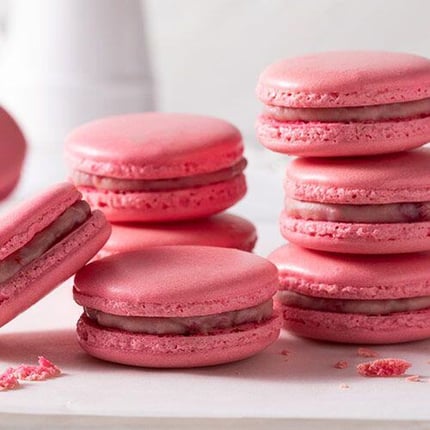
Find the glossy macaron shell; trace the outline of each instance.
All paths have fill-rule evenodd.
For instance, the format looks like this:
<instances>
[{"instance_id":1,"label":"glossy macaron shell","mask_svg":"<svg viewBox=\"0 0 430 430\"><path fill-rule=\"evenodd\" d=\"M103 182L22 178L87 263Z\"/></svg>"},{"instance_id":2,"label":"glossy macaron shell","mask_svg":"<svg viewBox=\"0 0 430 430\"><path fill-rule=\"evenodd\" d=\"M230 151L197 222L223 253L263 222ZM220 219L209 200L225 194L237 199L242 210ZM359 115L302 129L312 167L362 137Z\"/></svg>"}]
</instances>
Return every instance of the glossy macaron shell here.
<instances>
[{"instance_id":1,"label":"glossy macaron shell","mask_svg":"<svg viewBox=\"0 0 430 430\"><path fill-rule=\"evenodd\" d=\"M274 265L261 257L239 250L215 247L185 246L166 246L119 254L91 263L77 273L74 283L74 298L81 305L117 315L171 317L199 316L220 313L250 307L261 303L273 296L277 289L277 271Z\"/></svg>"},{"instance_id":2,"label":"glossy macaron shell","mask_svg":"<svg viewBox=\"0 0 430 430\"><path fill-rule=\"evenodd\" d=\"M391 52L365 51L334 51L314 54L281 60L267 67L260 76L257 87L257 96L265 103L275 105L302 108L324 108L362 106L396 103L422 99L430 97L430 59L411 54Z\"/></svg>"},{"instance_id":3,"label":"glossy macaron shell","mask_svg":"<svg viewBox=\"0 0 430 430\"><path fill-rule=\"evenodd\" d=\"M11 277L2 282L2 299L0 303L0 326L6 323L35 303L57 286L75 273L93 257L106 241L110 233L110 226L101 212L96 211L89 214L87 219L62 238L60 238L42 254L30 261L22 267ZM0 234L0 261L13 257L14 253L26 247L37 235L41 234L68 209L82 197L71 184L65 183L54 186L20 206L2 219Z\"/></svg>"},{"instance_id":4,"label":"glossy macaron shell","mask_svg":"<svg viewBox=\"0 0 430 430\"><path fill-rule=\"evenodd\" d=\"M71 168L96 175L128 179L163 179L189 176L216 171L233 165L241 159L243 151L242 137L238 129L229 123L217 118L189 114L149 112L110 117L84 124L72 132L66 139L66 156Z\"/></svg>"},{"instance_id":5,"label":"glossy macaron shell","mask_svg":"<svg viewBox=\"0 0 430 430\"><path fill-rule=\"evenodd\" d=\"M0 107L0 194L0 199L5 198L15 187L20 177L23 163L26 151L26 140L21 130L16 122L6 110Z\"/></svg>"},{"instance_id":6,"label":"glossy macaron shell","mask_svg":"<svg viewBox=\"0 0 430 430\"><path fill-rule=\"evenodd\" d=\"M349 256L313 251L291 245L286 245L274 251L268 258L278 267L280 280L280 290L289 290L309 297L329 299L364 300L383 300L392 301L399 299L430 296L430 287L428 282L430 253L421 253L404 255L364 256ZM405 342L423 339L430 337L430 309L395 312L382 315L370 315L363 313L346 313L311 309L293 306L280 303L284 321L284 327L296 335L322 340L338 342L375 344Z\"/></svg>"},{"instance_id":7,"label":"glossy macaron shell","mask_svg":"<svg viewBox=\"0 0 430 430\"><path fill-rule=\"evenodd\" d=\"M269 301L277 289L278 284L276 267L265 259L242 251L224 248L192 246L168 246L114 255L90 264L77 273L75 278L74 297L77 302L85 307L116 315L172 318L179 320L183 317L201 317L249 308ZM244 359L263 350L278 338L281 322L279 314L275 312L270 318L217 330L211 333L157 335L102 326L84 314L78 322L77 330L79 343L89 354L101 359L129 365L161 368L209 366Z\"/></svg>"},{"instance_id":8,"label":"glossy macaron shell","mask_svg":"<svg viewBox=\"0 0 430 430\"><path fill-rule=\"evenodd\" d=\"M98 255L105 256L117 253L138 250L153 246L176 245L191 245L216 246L241 249L245 251L252 251L257 239L256 227L249 221L236 215L224 213L200 220L187 221L172 223L131 223L113 224L112 233L108 241Z\"/></svg>"}]
</instances>

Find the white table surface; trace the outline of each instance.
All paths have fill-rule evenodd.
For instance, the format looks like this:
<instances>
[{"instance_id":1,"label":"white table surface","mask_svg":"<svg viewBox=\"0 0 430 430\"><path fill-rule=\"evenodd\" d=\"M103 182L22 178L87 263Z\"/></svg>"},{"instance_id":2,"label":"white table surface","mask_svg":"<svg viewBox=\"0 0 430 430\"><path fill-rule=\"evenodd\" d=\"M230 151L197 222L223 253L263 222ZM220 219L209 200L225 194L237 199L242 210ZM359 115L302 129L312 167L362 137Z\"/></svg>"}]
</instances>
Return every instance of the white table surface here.
<instances>
[{"instance_id":1,"label":"white table surface","mask_svg":"<svg viewBox=\"0 0 430 430\"><path fill-rule=\"evenodd\" d=\"M24 383L20 389L0 393L0 428L125 428L209 428L259 428L342 429L375 429L392 428L425 429L430 425L430 341L398 345L372 347L382 356L408 359L413 365L409 373L421 375L426 382L409 382L404 378L363 378L356 373L355 365L366 360L357 356L357 346L339 345L309 341L283 334L278 342L253 358L227 365L189 370L155 370L134 368L102 362L85 355L75 340L74 327L81 310L72 300L70 280L0 330L0 371L11 365L36 362L38 355L44 355L64 370L64 376L43 382ZM259 241L256 252L264 256L283 242L279 235L276 222L282 202L281 171L279 167L285 160L258 151L248 156L251 160L248 173L250 191L246 199L235 208L234 212L251 218L258 225ZM65 177L59 151L34 150L30 155L20 187L8 202L0 204L0 212L47 184ZM351 366L340 371L333 366L338 360L347 360ZM285 348L291 352L287 356L280 354ZM350 389L341 389L341 384L348 384Z\"/></svg>"}]
</instances>

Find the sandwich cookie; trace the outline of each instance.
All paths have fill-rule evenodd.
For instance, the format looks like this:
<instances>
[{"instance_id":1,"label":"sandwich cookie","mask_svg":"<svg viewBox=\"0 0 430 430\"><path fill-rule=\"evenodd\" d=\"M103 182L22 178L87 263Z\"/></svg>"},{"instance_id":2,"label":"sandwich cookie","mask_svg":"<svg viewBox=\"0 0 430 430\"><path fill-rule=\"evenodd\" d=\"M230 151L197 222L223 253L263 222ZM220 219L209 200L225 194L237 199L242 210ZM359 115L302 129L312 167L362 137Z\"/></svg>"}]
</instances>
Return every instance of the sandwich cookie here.
<instances>
[{"instance_id":1,"label":"sandwich cookie","mask_svg":"<svg viewBox=\"0 0 430 430\"><path fill-rule=\"evenodd\" d=\"M285 183L285 208L280 219L281 232L287 240L304 247L332 252L373 254L410 252L430 250L430 149L422 148L417 150L381 156L349 158L301 158L293 160L287 168Z\"/></svg>"},{"instance_id":2,"label":"sandwich cookie","mask_svg":"<svg viewBox=\"0 0 430 430\"><path fill-rule=\"evenodd\" d=\"M277 296L284 318L284 327L297 335L315 339L338 342L375 344L404 342L422 339L430 337L430 253L421 253L371 256L367 255L348 255L327 253L309 250L291 245L286 245L274 251L269 258L279 269L280 289Z\"/></svg>"},{"instance_id":3,"label":"sandwich cookie","mask_svg":"<svg viewBox=\"0 0 430 430\"><path fill-rule=\"evenodd\" d=\"M142 113L106 118L83 125L71 133L66 140L66 157L71 169L70 178L93 207L103 210L109 220L116 222L161 222L206 217L222 211L233 205L245 195L246 185L243 171L247 163L243 156L243 146L241 134L232 124L219 119L196 115L164 113Z\"/></svg>"},{"instance_id":4,"label":"sandwich cookie","mask_svg":"<svg viewBox=\"0 0 430 430\"><path fill-rule=\"evenodd\" d=\"M282 60L267 67L260 76L257 87L257 95L264 105L264 110L256 122L257 137L262 144L273 151L302 156L345 156L389 153L418 147L430 141L430 60L416 55L402 53L357 51L353 52L327 52Z\"/></svg>"},{"instance_id":5,"label":"sandwich cookie","mask_svg":"<svg viewBox=\"0 0 430 430\"><path fill-rule=\"evenodd\" d=\"M101 211L91 212L88 204L83 200L81 195L71 184L65 183L54 186L40 195L26 202L0 220L0 326L5 324L44 296L62 282L71 276L96 254L110 236L110 226Z\"/></svg>"},{"instance_id":6,"label":"sandwich cookie","mask_svg":"<svg viewBox=\"0 0 430 430\"><path fill-rule=\"evenodd\" d=\"M138 250L153 246L172 245L199 245L214 246L240 249L246 251L252 251L257 240L256 228L251 222L241 217L226 213L199 220L177 222L173 223L125 223L112 225L112 234L98 256L103 257L117 253Z\"/></svg>"},{"instance_id":7,"label":"sandwich cookie","mask_svg":"<svg viewBox=\"0 0 430 430\"><path fill-rule=\"evenodd\" d=\"M276 267L264 258L245 252L227 248L192 246L165 246L114 255L91 263L78 272L75 278L74 293L75 301L84 307L84 312L77 325L78 340L83 349L91 355L104 360L131 365L162 368L207 366L230 362L248 357L264 349L278 338L282 320L273 309L272 297L277 290L278 280Z\"/></svg>"},{"instance_id":8,"label":"sandwich cookie","mask_svg":"<svg viewBox=\"0 0 430 430\"><path fill-rule=\"evenodd\" d=\"M17 184L19 180L26 151L26 142L23 134L16 122L4 109L0 107L0 192L0 200L5 198L10 194Z\"/></svg>"}]
</instances>

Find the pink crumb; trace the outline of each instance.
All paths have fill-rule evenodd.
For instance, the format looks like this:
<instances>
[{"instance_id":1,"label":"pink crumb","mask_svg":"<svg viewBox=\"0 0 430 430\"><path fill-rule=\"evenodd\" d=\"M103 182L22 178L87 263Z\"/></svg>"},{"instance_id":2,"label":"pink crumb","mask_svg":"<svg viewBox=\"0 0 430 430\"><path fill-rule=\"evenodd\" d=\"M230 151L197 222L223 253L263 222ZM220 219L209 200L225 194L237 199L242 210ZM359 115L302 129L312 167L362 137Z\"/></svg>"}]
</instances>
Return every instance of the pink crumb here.
<instances>
[{"instance_id":1,"label":"pink crumb","mask_svg":"<svg viewBox=\"0 0 430 430\"><path fill-rule=\"evenodd\" d=\"M334 368L339 369L344 369L348 367L348 362L346 361L339 361L334 364Z\"/></svg>"},{"instance_id":2,"label":"pink crumb","mask_svg":"<svg viewBox=\"0 0 430 430\"><path fill-rule=\"evenodd\" d=\"M384 359L379 359L369 362L361 363L357 365L357 370L360 375L370 377L384 377L399 376L404 374L407 369L411 367L411 363L401 359L391 358Z\"/></svg>"},{"instance_id":3,"label":"pink crumb","mask_svg":"<svg viewBox=\"0 0 430 430\"><path fill-rule=\"evenodd\" d=\"M340 384L339 388L342 390L346 390L350 388L351 387L347 384Z\"/></svg>"},{"instance_id":4,"label":"pink crumb","mask_svg":"<svg viewBox=\"0 0 430 430\"><path fill-rule=\"evenodd\" d=\"M288 356L290 353L290 351L286 349L283 349L280 353L281 355Z\"/></svg>"},{"instance_id":5,"label":"pink crumb","mask_svg":"<svg viewBox=\"0 0 430 430\"><path fill-rule=\"evenodd\" d=\"M370 349L366 348L358 348L357 353L358 356L363 357L370 358L374 358L378 357L378 354L374 351Z\"/></svg>"},{"instance_id":6,"label":"pink crumb","mask_svg":"<svg viewBox=\"0 0 430 430\"><path fill-rule=\"evenodd\" d=\"M16 388L19 386L19 382L14 373L14 369L12 368L8 368L4 373L0 375L0 391L1 391L11 390Z\"/></svg>"},{"instance_id":7,"label":"pink crumb","mask_svg":"<svg viewBox=\"0 0 430 430\"><path fill-rule=\"evenodd\" d=\"M41 381L45 380L49 378L58 376L61 374L61 370L46 358L41 356L38 361L39 365L28 365L22 364L14 369L14 374L18 379L22 380L37 381Z\"/></svg>"},{"instance_id":8,"label":"pink crumb","mask_svg":"<svg viewBox=\"0 0 430 430\"><path fill-rule=\"evenodd\" d=\"M405 377L406 381L411 382L422 382L422 380L420 376L418 375L412 375L410 376L406 378Z\"/></svg>"}]
</instances>

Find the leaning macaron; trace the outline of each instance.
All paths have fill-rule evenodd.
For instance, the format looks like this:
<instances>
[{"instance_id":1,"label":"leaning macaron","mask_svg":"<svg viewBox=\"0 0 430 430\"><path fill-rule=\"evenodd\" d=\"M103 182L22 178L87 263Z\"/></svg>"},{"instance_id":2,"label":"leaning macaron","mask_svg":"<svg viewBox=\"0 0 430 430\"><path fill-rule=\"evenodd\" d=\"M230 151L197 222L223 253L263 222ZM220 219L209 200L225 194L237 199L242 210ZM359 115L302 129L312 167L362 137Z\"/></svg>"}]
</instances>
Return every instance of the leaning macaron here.
<instances>
[{"instance_id":1,"label":"leaning macaron","mask_svg":"<svg viewBox=\"0 0 430 430\"><path fill-rule=\"evenodd\" d=\"M185 221L170 223L125 223L112 225L112 234L102 250L98 254L99 258L122 252L141 250L152 246L175 245L193 245L214 246L241 249L248 252L252 251L257 240L257 234L255 226L249 221L236 215L224 213L208 218L190 221Z\"/></svg>"},{"instance_id":2,"label":"leaning macaron","mask_svg":"<svg viewBox=\"0 0 430 430\"><path fill-rule=\"evenodd\" d=\"M332 252L376 254L385 253L400 253L430 250L430 149L422 148L413 151L370 157L342 158L299 158L292 161L287 169L285 183L285 209L281 215L280 222L282 235L289 241L304 247Z\"/></svg>"},{"instance_id":3,"label":"leaning macaron","mask_svg":"<svg viewBox=\"0 0 430 430\"><path fill-rule=\"evenodd\" d=\"M113 255L89 264L76 274L74 289L74 298L85 310L77 325L78 341L84 350L95 357L105 360L129 365L151 367L194 367L220 364L246 358L264 349L278 338L281 320L273 308L272 296L276 293L278 283L276 267L264 258L239 250L214 247L184 246L167 246Z\"/></svg>"},{"instance_id":4,"label":"leaning macaron","mask_svg":"<svg viewBox=\"0 0 430 430\"><path fill-rule=\"evenodd\" d=\"M10 194L17 184L19 180L26 151L26 143L25 138L21 130L13 118L0 106L0 200L5 198Z\"/></svg>"},{"instance_id":5,"label":"leaning macaron","mask_svg":"<svg viewBox=\"0 0 430 430\"><path fill-rule=\"evenodd\" d=\"M91 212L88 204L82 200L82 195L70 184L64 183L55 186L26 202L0 220L0 327L6 323L40 299L54 288L71 276L96 254L106 241L110 233L110 225L100 211Z\"/></svg>"},{"instance_id":6,"label":"leaning macaron","mask_svg":"<svg viewBox=\"0 0 430 430\"><path fill-rule=\"evenodd\" d=\"M276 250L268 257L279 269L280 290L277 296L284 318L284 327L297 335L321 340L350 343L367 343L371 344L404 342L423 339L430 337L430 252L395 255L350 255L327 253L305 249L289 244Z\"/></svg>"},{"instance_id":7,"label":"leaning macaron","mask_svg":"<svg viewBox=\"0 0 430 430\"><path fill-rule=\"evenodd\" d=\"M241 135L237 128L224 120L198 115L163 113L142 113L106 118L83 125L71 133L66 140L66 157L71 169L70 178L93 208L101 208L111 222L162 222L205 217L225 210L243 197L247 189L243 172L247 162L243 157L243 144Z\"/></svg>"},{"instance_id":8,"label":"leaning macaron","mask_svg":"<svg viewBox=\"0 0 430 430\"><path fill-rule=\"evenodd\" d=\"M368 155L394 152L418 147L430 141L430 59L406 53L352 51L348 52L327 52L286 59L268 66L259 77L256 96L264 103L264 110L257 120L256 128L258 138L262 144L274 151L301 156L335 156Z\"/></svg>"}]
</instances>

